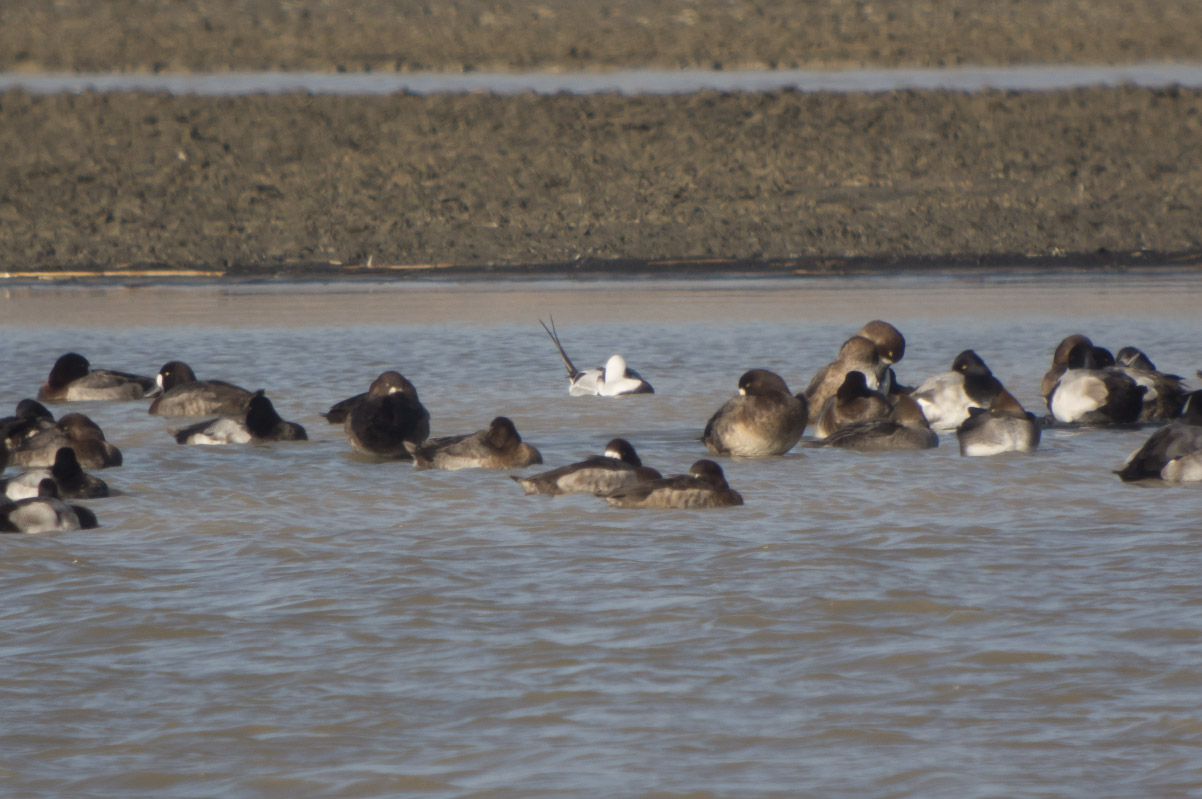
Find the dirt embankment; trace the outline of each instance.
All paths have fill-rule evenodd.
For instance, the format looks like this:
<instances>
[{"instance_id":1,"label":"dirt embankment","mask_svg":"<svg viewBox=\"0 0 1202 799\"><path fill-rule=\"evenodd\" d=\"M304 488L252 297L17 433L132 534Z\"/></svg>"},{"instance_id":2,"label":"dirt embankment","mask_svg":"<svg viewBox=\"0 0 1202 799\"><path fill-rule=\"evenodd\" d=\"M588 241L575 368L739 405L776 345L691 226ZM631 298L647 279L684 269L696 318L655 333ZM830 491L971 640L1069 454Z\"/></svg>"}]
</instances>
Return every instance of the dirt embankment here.
<instances>
[{"instance_id":1,"label":"dirt embankment","mask_svg":"<svg viewBox=\"0 0 1202 799\"><path fill-rule=\"evenodd\" d=\"M213 99L127 94L40 97L13 91L0 98L0 266L10 269L161 264L258 267L319 262L394 264L537 264L589 259L723 258L754 259L1090 254L1144 250L1178 253L1202 249L1202 91L1095 89L1047 93L702 94L674 97L444 95L361 98L292 96Z\"/></svg>"},{"instance_id":2,"label":"dirt embankment","mask_svg":"<svg viewBox=\"0 0 1202 799\"><path fill-rule=\"evenodd\" d=\"M896 93L879 95L715 94L668 97L403 96L352 98L292 96L214 99L123 94L40 97L14 91L0 96L0 270L46 270L144 264L258 269L303 264L552 264L676 258L833 263L859 259L880 263L1011 258L1124 261L1145 250L1193 259L1202 246L1202 93L1180 90L1103 89L1029 94ZM578 69L1122 62L1197 58L1202 51L1202 5L1175 0L832 0L810 3L715 0L519 2L383 0L193 0L189 2L8 0L0 4L0 69L105 71Z\"/></svg>"},{"instance_id":3,"label":"dirt embankment","mask_svg":"<svg viewBox=\"0 0 1202 799\"><path fill-rule=\"evenodd\" d=\"M1202 51L1202 10L1197 3L1174 0L893 0L694 0L562 0L530 3L525 0L199 0L168 2L138 0L5 0L0 5L0 69L45 71L396 70L491 70L652 68L790 68L814 66L997 64L1018 63L1104 63L1197 58Z\"/></svg>"}]
</instances>

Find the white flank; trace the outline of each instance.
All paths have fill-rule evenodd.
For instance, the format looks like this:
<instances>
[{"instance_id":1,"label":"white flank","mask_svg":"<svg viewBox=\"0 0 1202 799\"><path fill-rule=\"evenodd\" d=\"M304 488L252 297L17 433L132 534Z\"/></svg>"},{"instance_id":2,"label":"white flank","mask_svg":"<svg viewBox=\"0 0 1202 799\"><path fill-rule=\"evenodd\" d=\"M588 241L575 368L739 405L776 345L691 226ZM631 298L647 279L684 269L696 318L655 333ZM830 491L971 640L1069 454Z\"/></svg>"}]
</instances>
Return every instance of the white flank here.
<instances>
[{"instance_id":1,"label":"white flank","mask_svg":"<svg viewBox=\"0 0 1202 799\"><path fill-rule=\"evenodd\" d=\"M933 376L924 381L911 395L919 405L931 428L938 431L954 430L968 418L972 404L963 387L963 375L957 372L948 371Z\"/></svg>"},{"instance_id":2,"label":"white flank","mask_svg":"<svg viewBox=\"0 0 1202 799\"><path fill-rule=\"evenodd\" d=\"M1089 370L1069 370L1061 378L1053 394L1049 409L1056 420L1068 423L1075 422L1087 414L1097 410L1105 403L1108 393L1104 383L1096 374Z\"/></svg>"},{"instance_id":3,"label":"white flank","mask_svg":"<svg viewBox=\"0 0 1202 799\"><path fill-rule=\"evenodd\" d=\"M219 419L202 432L194 436L189 443L200 445L210 445L243 444L248 443L252 440L249 432L243 424L235 420L229 419Z\"/></svg>"}]
</instances>

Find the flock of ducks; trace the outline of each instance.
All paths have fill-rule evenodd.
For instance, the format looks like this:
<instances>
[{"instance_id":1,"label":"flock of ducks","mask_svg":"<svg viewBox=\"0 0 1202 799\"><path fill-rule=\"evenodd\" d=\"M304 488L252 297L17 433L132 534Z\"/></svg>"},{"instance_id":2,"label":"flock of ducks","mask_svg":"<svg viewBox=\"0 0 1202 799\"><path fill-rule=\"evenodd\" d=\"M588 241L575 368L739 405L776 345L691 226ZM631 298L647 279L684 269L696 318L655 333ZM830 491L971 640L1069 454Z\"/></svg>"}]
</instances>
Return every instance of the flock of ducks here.
<instances>
[{"instance_id":1,"label":"flock of ducks","mask_svg":"<svg viewBox=\"0 0 1202 799\"><path fill-rule=\"evenodd\" d=\"M1079 333L1062 340L1040 387L1050 415L1042 420L1026 410L971 349L958 354L948 370L909 388L899 382L893 368L905 356L905 338L892 324L874 319L844 342L835 359L818 371L804 392L793 394L779 374L754 368L740 376L736 394L710 417L699 440L715 457L756 458L783 455L800 444L807 429L813 434L802 446L874 451L923 450L939 446L939 432L955 433L962 456L1035 451L1045 424L1118 425L1165 423L1116 473L1125 481L1153 478L1175 483L1202 481L1202 391L1189 392L1181 377L1159 372L1145 354L1129 346L1116 356ZM186 363L169 361L154 378L93 368L85 357L69 352L58 359L35 399L22 399L13 416L0 419L0 474L8 465L28 470L0 480L0 532L35 533L96 527L98 518L88 508L68 501L108 496L104 481L84 471L122 465L122 456L90 417L70 412L57 419L42 403L151 400L148 413L171 417L212 417L172 431L178 444L221 445L307 440L305 428L281 418L265 393L218 380L200 380ZM430 439L430 417L413 384L397 371L385 371L365 391L336 403L321 415L331 424L341 425L351 449L378 459L411 461L416 469L520 469L544 462L539 451L522 439L511 419L498 415L484 431ZM602 454L529 477L510 475L528 495L594 494L622 508L710 508L743 504L715 460L698 459L686 474L666 476L644 465L629 440L614 438ZM570 395L614 397L655 393L653 387L616 354L600 369L578 370L563 348L553 321L542 324L567 367Z\"/></svg>"}]
</instances>

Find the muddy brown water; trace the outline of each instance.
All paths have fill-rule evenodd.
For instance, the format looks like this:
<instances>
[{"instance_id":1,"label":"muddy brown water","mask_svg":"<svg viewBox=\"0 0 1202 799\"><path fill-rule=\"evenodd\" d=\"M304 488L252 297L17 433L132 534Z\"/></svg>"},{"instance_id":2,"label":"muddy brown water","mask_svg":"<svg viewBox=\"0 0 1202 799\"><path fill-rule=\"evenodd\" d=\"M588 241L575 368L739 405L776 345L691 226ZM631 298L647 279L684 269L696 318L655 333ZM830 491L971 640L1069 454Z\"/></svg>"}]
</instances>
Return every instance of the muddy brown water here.
<instances>
[{"instance_id":1,"label":"muddy brown water","mask_svg":"<svg viewBox=\"0 0 1202 799\"><path fill-rule=\"evenodd\" d=\"M101 473L121 495L91 503L103 526L95 531L0 539L0 657L6 668L0 762L5 794L24 797L369 796L925 796L929 797L1190 796L1200 792L1202 616L1198 598L1202 496L1197 489L1122 484L1111 473L1150 431L1048 429L1037 454L963 460L950 436L933 452L873 455L802 449L780 458L722 463L747 505L726 512L613 511L592 497L525 497L503 472L428 472L360 459L317 413L395 367L417 384L437 435L471 431L503 412L554 467L598 451L615 434L630 438L650 465L675 473L705 454L696 437L747 367L770 367L798 391L853 330L872 317L893 320L909 341L898 375L911 384L947 367L960 350L973 347L1028 408L1041 413L1037 385L1058 340L1077 330L1112 348L1140 345L1162 369L1190 375L1202 364L1199 274L1167 271L1112 275L933 275L834 280L266 284L121 287L13 285L0 288L5 343L0 411L35 392L56 356L73 348L100 365L152 373L169 358L187 360L200 375L267 389L283 415L308 427L311 442L261 447L181 448L142 403L80 405L124 452L126 466ZM553 313L571 357L588 367L619 351L656 386L655 396L611 400L569 397L561 363L537 321Z\"/></svg>"}]
</instances>

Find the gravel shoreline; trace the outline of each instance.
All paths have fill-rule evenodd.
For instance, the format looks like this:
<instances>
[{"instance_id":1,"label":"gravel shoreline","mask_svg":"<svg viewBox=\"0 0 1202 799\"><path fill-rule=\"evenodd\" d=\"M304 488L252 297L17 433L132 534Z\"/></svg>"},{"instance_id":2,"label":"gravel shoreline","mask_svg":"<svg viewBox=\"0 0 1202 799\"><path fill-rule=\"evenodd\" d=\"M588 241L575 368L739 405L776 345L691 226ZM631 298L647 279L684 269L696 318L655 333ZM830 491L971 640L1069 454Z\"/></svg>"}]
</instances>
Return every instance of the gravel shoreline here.
<instances>
[{"instance_id":1,"label":"gravel shoreline","mask_svg":"<svg viewBox=\"0 0 1202 799\"><path fill-rule=\"evenodd\" d=\"M133 264L212 268L235 275L276 270L449 264L465 268L634 263L661 261L744 262L787 271L874 263L891 269L930 262L1140 263L1160 256L1187 261L1202 248L1202 91L1119 88L1037 93L896 92L881 94L699 94L665 97L482 95L343 97L295 95L205 98L142 94L0 95L0 147L7 153L0 190L0 269L17 270L113 269Z\"/></svg>"},{"instance_id":2,"label":"gravel shoreline","mask_svg":"<svg viewBox=\"0 0 1202 799\"><path fill-rule=\"evenodd\" d=\"M0 272L62 275L156 268L235 276L376 274L777 273L1019 265L1055 268L1197 263L1202 246L1202 92L1125 88L1035 92L895 92L883 94L701 93L668 97L488 95L346 97L294 95L209 98L130 93L35 96L19 90L0 93ZM803 3L696 0L529 3L289 0L208 0L163 5L126 0L0 3L0 69L13 71L436 70L564 70L1066 63L1082 64L1195 59L1202 50L1202 7L1173 0L888 0Z\"/></svg>"}]
</instances>

